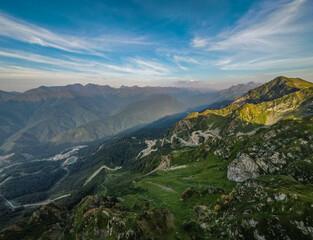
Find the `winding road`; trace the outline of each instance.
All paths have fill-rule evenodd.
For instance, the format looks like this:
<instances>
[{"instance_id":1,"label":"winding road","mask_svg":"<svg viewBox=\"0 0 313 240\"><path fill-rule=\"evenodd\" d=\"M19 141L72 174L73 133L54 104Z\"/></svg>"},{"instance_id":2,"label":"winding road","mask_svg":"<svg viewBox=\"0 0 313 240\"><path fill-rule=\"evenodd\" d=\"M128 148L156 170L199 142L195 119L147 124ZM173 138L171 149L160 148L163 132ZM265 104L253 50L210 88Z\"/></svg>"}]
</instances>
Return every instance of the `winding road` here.
<instances>
[{"instance_id":1,"label":"winding road","mask_svg":"<svg viewBox=\"0 0 313 240\"><path fill-rule=\"evenodd\" d=\"M91 175L86 181L83 186L84 186L89 182L97 175L99 174L102 169L106 169L111 171L115 171L121 168L122 167L117 167L113 168L113 169L108 167L105 165L102 166Z\"/></svg>"},{"instance_id":2,"label":"winding road","mask_svg":"<svg viewBox=\"0 0 313 240\"><path fill-rule=\"evenodd\" d=\"M145 140L146 145L147 143L147 148L143 150L138 154L136 158L138 158L140 155L141 157L142 158L148 155L153 152L159 150L156 148L157 149L152 149L152 147L156 145L157 141L158 140Z\"/></svg>"},{"instance_id":3,"label":"winding road","mask_svg":"<svg viewBox=\"0 0 313 240\"><path fill-rule=\"evenodd\" d=\"M5 202L7 206L13 210L19 207L26 207L24 208L30 207L41 206L46 204L52 202L59 200L66 197L70 196L72 194L66 194L64 195L63 195L51 200L52 199L47 199L47 200L35 203L33 203L21 205L16 206L14 205L2 195L1 196Z\"/></svg>"}]
</instances>

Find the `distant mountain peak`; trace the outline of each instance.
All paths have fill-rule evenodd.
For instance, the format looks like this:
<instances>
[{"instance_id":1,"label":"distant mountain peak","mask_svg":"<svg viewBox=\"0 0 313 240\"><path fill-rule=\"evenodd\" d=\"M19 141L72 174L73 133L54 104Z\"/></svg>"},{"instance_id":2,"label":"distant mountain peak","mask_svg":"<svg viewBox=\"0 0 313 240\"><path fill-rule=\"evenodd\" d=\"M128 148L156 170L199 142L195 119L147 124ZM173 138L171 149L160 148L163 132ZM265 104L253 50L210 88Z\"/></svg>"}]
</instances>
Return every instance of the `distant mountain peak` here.
<instances>
[{"instance_id":1,"label":"distant mountain peak","mask_svg":"<svg viewBox=\"0 0 313 240\"><path fill-rule=\"evenodd\" d=\"M289 78L280 76L271 81L249 91L242 97L239 98L226 107L214 110L210 109L201 113L195 112L190 114L184 119L176 124L173 133L179 133L188 130L191 135L192 131L209 131L218 129L219 134L227 136L251 132L260 127L267 125L272 125L283 119L292 118L307 118L312 116L313 83L297 78Z\"/></svg>"},{"instance_id":2,"label":"distant mountain peak","mask_svg":"<svg viewBox=\"0 0 313 240\"><path fill-rule=\"evenodd\" d=\"M278 98L282 97L287 94L301 90L306 88L313 87L313 83L303 80L299 78L289 78L282 76L280 76L275 78L269 82L249 91L242 97L233 102L233 104L238 104L240 105L246 103L258 103L266 101L271 101Z\"/></svg>"}]
</instances>

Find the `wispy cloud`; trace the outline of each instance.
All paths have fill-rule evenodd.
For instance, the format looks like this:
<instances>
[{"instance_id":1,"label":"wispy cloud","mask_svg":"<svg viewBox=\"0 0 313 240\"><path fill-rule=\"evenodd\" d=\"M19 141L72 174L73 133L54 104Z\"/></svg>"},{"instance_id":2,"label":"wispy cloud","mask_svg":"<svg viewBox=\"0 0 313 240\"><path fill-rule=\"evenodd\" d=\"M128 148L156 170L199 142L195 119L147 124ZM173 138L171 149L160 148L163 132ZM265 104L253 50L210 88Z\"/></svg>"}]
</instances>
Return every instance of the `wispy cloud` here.
<instances>
[{"instance_id":1,"label":"wispy cloud","mask_svg":"<svg viewBox=\"0 0 313 240\"><path fill-rule=\"evenodd\" d=\"M173 57L173 61L175 62L177 66L183 70L188 70L188 68L187 67L182 65L181 63L194 64L199 64L198 60L195 59L195 58L187 56L180 56L174 55Z\"/></svg>"},{"instance_id":2,"label":"wispy cloud","mask_svg":"<svg viewBox=\"0 0 313 240\"><path fill-rule=\"evenodd\" d=\"M54 48L70 52L91 52L97 50L108 51L112 51L113 47L124 45L151 45L152 43L143 36L129 36L107 35L95 36L91 37L85 36L75 36L67 35L56 33L36 25L11 17L0 12L0 35L14 39L26 43L39 45L41 46Z\"/></svg>"},{"instance_id":3,"label":"wispy cloud","mask_svg":"<svg viewBox=\"0 0 313 240\"><path fill-rule=\"evenodd\" d=\"M198 60L195 59L195 58L187 56L180 56L174 55L174 57L173 57L175 61L180 62L191 63L195 64L199 64Z\"/></svg>"},{"instance_id":4,"label":"wispy cloud","mask_svg":"<svg viewBox=\"0 0 313 240\"><path fill-rule=\"evenodd\" d=\"M170 70L161 64L156 62L149 61L138 58L129 58L127 63L116 65L118 64L106 63L106 62L87 59L84 59L73 57L63 59L48 57L36 54L29 53L21 51L9 51L4 49L0 50L0 56L20 59L37 63L48 64L53 66L58 69L64 69L69 72L76 72L92 74L97 74L120 73L126 73L138 75L166 75L170 73Z\"/></svg>"},{"instance_id":5,"label":"wispy cloud","mask_svg":"<svg viewBox=\"0 0 313 240\"><path fill-rule=\"evenodd\" d=\"M37 63L49 64L51 65L63 67L75 68L79 69L81 67L90 67L92 64L89 62L84 60L84 61L74 58L67 60L56 58L49 57L37 54L30 53L22 51L16 51L12 50L0 49L0 56L5 57L20 59Z\"/></svg>"},{"instance_id":6,"label":"wispy cloud","mask_svg":"<svg viewBox=\"0 0 313 240\"><path fill-rule=\"evenodd\" d=\"M8 17L8 16L1 14L0 17L0 35L12 38L20 41L47 47L51 47L67 51L77 51L87 48L84 42L78 39L72 37L64 36L59 35L40 27Z\"/></svg>"},{"instance_id":7,"label":"wispy cloud","mask_svg":"<svg viewBox=\"0 0 313 240\"><path fill-rule=\"evenodd\" d=\"M207 46L209 42L209 40L210 39L206 38L199 37L198 36L196 37L193 39L192 38L191 46L197 48L202 48Z\"/></svg>"},{"instance_id":8,"label":"wispy cloud","mask_svg":"<svg viewBox=\"0 0 313 240\"><path fill-rule=\"evenodd\" d=\"M191 43L194 47L200 47L209 52L221 52L224 57L217 59L213 64L218 66L223 70L255 70L263 68L266 69L290 66L290 63L296 59L306 59L312 66L312 61L306 50L308 46L303 44L307 35L304 33L312 32L313 28L312 18L307 18L308 14L311 14L309 4L306 0L294 0L290 1L268 1L254 7L244 16L237 23L233 28L223 31L215 37L205 38L195 37ZM300 61L304 63L303 67L307 66L304 61ZM301 66L301 64L296 65Z\"/></svg>"},{"instance_id":9,"label":"wispy cloud","mask_svg":"<svg viewBox=\"0 0 313 240\"><path fill-rule=\"evenodd\" d=\"M223 61L223 60L217 62L216 65L220 66L222 70L260 70L272 68L281 69L302 68L313 67L313 56L311 57L291 58L277 59L273 59L269 58L265 59L256 59L245 61L240 61L232 62L231 60L227 61L227 60Z\"/></svg>"},{"instance_id":10,"label":"wispy cloud","mask_svg":"<svg viewBox=\"0 0 313 240\"><path fill-rule=\"evenodd\" d=\"M209 50L236 50L240 49L243 50L264 51L268 50L268 47L276 49L286 44L292 44L286 38L284 42L281 42L282 38L287 36L304 30L303 26L305 23L297 21L302 14L302 8L306 0L295 0L286 4L278 4L274 5L270 4L265 4L262 10L257 13L255 11L251 11L244 17L245 21L241 21L233 30L221 34L221 40L212 41L209 45ZM252 21L252 24L246 24Z\"/></svg>"},{"instance_id":11,"label":"wispy cloud","mask_svg":"<svg viewBox=\"0 0 313 240\"><path fill-rule=\"evenodd\" d=\"M131 60L136 63L138 65L145 69L147 68L149 69L153 69L161 73L168 73L170 72L169 69L159 63L151 61L144 60L136 58Z\"/></svg>"}]
</instances>

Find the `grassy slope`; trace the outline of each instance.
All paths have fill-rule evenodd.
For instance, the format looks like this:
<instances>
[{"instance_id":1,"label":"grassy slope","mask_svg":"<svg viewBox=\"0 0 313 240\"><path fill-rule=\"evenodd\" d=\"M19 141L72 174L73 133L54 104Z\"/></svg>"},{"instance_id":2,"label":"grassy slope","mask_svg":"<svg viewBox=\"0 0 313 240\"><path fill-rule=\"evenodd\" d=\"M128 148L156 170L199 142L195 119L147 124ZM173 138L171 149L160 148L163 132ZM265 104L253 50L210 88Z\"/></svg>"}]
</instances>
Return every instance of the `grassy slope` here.
<instances>
[{"instance_id":1,"label":"grassy slope","mask_svg":"<svg viewBox=\"0 0 313 240\"><path fill-rule=\"evenodd\" d=\"M174 235L178 235L183 239L189 239L194 234L201 239L201 235L208 237L213 234L212 239L227 239L223 234L228 230L227 226L231 225L232 232L238 232L248 237L255 236L254 229L245 228L241 227L245 220L260 219L257 227L260 234L265 235L268 228L282 225L291 235L289 236L295 237L301 234L289 221L304 220L306 224L311 226L312 222L311 214L312 184L301 184L291 177L283 175L267 175L253 181L249 187L243 185L238 188L226 202L221 193L230 193L235 187L235 183L227 180L226 171L229 161L219 159L209 151L203 145L193 149L187 148L175 150L165 147L143 159L133 162L138 169L131 169L112 172L104 170L91 181L89 185L97 186L94 192L98 195L115 196L121 198L121 204L135 211L137 205L141 205L148 201L152 207L168 208L174 214L176 227ZM268 102L262 103L275 107L287 101L292 107L304 99L310 98L311 95L301 94L307 92L311 94L310 89L305 89ZM156 167L160 163L162 155L167 155L171 162L171 166L179 165L186 165L186 168L169 171L159 171L147 176L140 172L145 168L145 173ZM210 225L210 229L185 229L193 222L199 225L203 223ZM268 201L268 197L275 198L276 194L285 194L290 201ZM235 153L247 147L244 142L238 141L231 151ZM208 209L199 211L206 217L200 220L194 210L200 205ZM221 115L224 116L242 109L232 105L231 112L226 109L222 110ZM258 136L251 136L249 143L256 142L261 148L265 138L255 140ZM244 116L250 116L247 112L252 113L262 119L260 112L251 110L247 108ZM304 124L300 124L294 131L305 134ZM212 187L222 189L209 194L205 192ZM190 191L192 195L181 202L180 198ZM284 137L276 138L277 142L284 141ZM197 119L205 117L200 115ZM293 147L297 147L296 141ZM270 131L270 129L262 131ZM246 212L248 214L240 214Z\"/></svg>"},{"instance_id":2,"label":"grassy slope","mask_svg":"<svg viewBox=\"0 0 313 240\"><path fill-rule=\"evenodd\" d=\"M205 116L209 114L213 114L225 117L235 118L244 121L251 123L262 124L270 124L270 117L274 115L287 115L292 112L299 108L301 104L313 97L313 88L308 88L303 90L292 93L279 98L272 101L264 102L258 104L254 104L248 103L242 106L236 105L231 105L221 109L217 110L207 110L202 113L192 113L186 118L189 119L200 116Z\"/></svg>"},{"instance_id":3,"label":"grassy slope","mask_svg":"<svg viewBox=\"0 0 313 240\"><path fill-rule=\"evenodd\" d=\"M120 204L128 209L131 214L137 213L148 201L150 208L166 208L174 215L175 230L167 237L172 238L178 236L182 239L190 239L193 235L200 239L204 237L211 239L228 239L220 233L227 232L227 226L231 225L233 230L251 237L256 229L264 236L266 228L283 225L293 237L299 233L289 222L307 219L305 224L311 224L313 220L307 216L310 212L308 208L312 198L312 184L301 184L288 176L278 175L274 176L270 175L261 177L254 181L262 187L262 195L259 188L252 187L248 188L244 186L236 188L236 183L227 180L226 175L227 166L230 160L224 161L215 156L203 145L196 148L190 148L172 149L166 146L158 151L142 159L132 162L137 169L122 169L116 172L103 170L85 187L96 186L92 193L101 196L111 196L120 197ZM144 163L145 173L156 167L165 154L171 161L171 166L177 166L186 165L186 168L169 171L158 171L150 175L146 176L138 170ZM285 193L290 201L283 201L268 202L267 198L275 199L275 195ZM242 228L241 224L252 220L260 219L256 228ZM234 190L232 199L226 203L221 194L227 195ZM293 211L286 212L280 209L288 209L294 205ZM203 229L200 224L211 227L208 229ZM212 187L218 191L207 192ZM249 212L245 216L238 213ZM299 197L293 200L294 193ZM302 213L297 216L298 209ZM264 220L270 219L269 224ZM217 203L221 208L216 208ZM215 220L220 221L218 225ZM257 210L261 206L261 210ZM204 218L198 216L205 216Z\"/></svg>"},{"instance_id":4,"label":"grassy slope","mask_svg":"<svg viewBox=\"0 0 313 240\"><path fill-rule=\"evenodd\" d=\"M187 225L196 222L198 227L203 221L198 219L195 214L195 209L199 206L204 206L209 209L206 213L211 220L204 224L210 224L211 227L220 233L227 230L221 226L214 223L216 219L220 218L226 225L232 223L234 227L242 230L239 223L250 219L263 219L267 217L274 219L277 215L282 224L286 224L285 228L290 228L289 222L284 223L283 216L290 221L292 221L303 218L302 214L295 218L295 213L297 208L304 210L307 208L312 196L312 184L301 184L291 177L284 175L274 175L263 176L256 180L257 183L265 186L264 191L266 196L272 196L282 193L286 194L289 198L295 194L299 195L299 198L286 203L277 201L271 204L267 202L267 198L259 198L255 188L236 190L239 192L234 192L234 197L229 206L221 200L221 195L229 193L236 187L236 183L227 180L226 175L227 164L232 160L223 161L205 149L205 144L196 148L184 148L174 151L169 149L163 153L168 155L171 160L171 166L175 166L186 165L186 168L169 171L159 171L147 176L137 173L126 172L112 173L106 172L94 180L98 182L98 195L117 196L123 199L121 204L131 209L136 205L141 206L146 200L154 207L167 208L174 214L175 218L176 233L183 239L189 239L192 234L201 234L201 229L186 230ZM147 156L145 160L155 167L154 158L161 159L157 152ZM196 190L194 194L186 200L179 200L188 188ZM222 191L205 195L205 189L210 189L210 186L221 190ZM303 132L301 122L294 122L295 132L300 131L299 134ZM285 124L292 124L292 121L286 121L278 124L272 128L277 129L283 129ZM295 209L290 213L286 214L278 209L290 207L294 205ZM233 151L239 151L244 146L239 142L234 145ZM239 212L244 212L245 210L255 212L251 214L244 216L233 214ZM255 208L259 207L258 203L267 205L262 209L262 213L257 213ZM229 222L223 219L224 214L231 215ZM218 203L222 208L214 213L214 208ZM262 223L259 227L261 229L268 227L268 225ZM249 237L254 231L244 230ZM217 234L215 239L223 239L223 236ZM276 208L275 213L271 213L272 206ZM204 232L205 237L213 232ZM296 230L292 228L291 232L298 234ZM251 138L259 139L257 134L257 136ZM239 224L233 224L232 221L237 222ZM270 128L265 132L271 132ZM250 201L256 203L251 205ZM277 141L280 141L277 135ZM284 138L284 134L280 137ZM261 142L258 146L262 146Z\"/></svg>"},{"instance_id":5,"label":"grassy slope","mask_svg":"<svg viewBox=\"0 0 313 240\"><path fill-rule=\"evenodd\" d=\"M180 127L179 123L175 125L179 126L176 132L180 135L190 135L192 131L201 130L205 130L209 128L219 128L221 131L221 135L235 135L238 133L245 133L250 132L264 125L270 125L274 124L280 120L297 117L308 117L312 116L313 84L309 82L299 79L291 79L283 78L283 81L274 80L255 89L248 92L244 97L240 98L231 104L223 108L215 110L207 110L201 113L195 112L187 116L183 121L188 121L192 127ZM258 102L263 95L261 93L265 91L273 93L268 95L268 99L273 99L266 101ZM285 91L276 90L281 88L281 84L285 90ZM246 99L250 99L252 101L244 100ZM272 92L268 89L268 88L272 89Z\"/></svg>"},{"instance_id":6,"label":"grassy slope","mask_svg":"<svg viewBox=\"0 0 313 240\"><path fill-rule=\"evenodd\" d=\"M186 165L186 168L169 171L158 171L150 175L146 176L142 174L127 172L118 172L114 173L109 171L103 172L93 180L93 184L98 183L98 195L119 196L124 200L120 204L132 209L136 205L141 205L145 202L148 201L152 207L163 208L167 208L175 217L175 224L177 233L184 238L189 239L188 235L183 228L184 224L192 218L192 213L195 205L210 204L214 203L220 194L205 194L200 198L196 197L192 198L188 201L181 201L180 198L187 188L194 188L199 190L203 190L212 187L219 188L226 192L231 191L236 184L226 179L226 163L209 153L200 147L196 149L183 149L175 151L169 154L172 166ZM174 190L163 189L161 186Z\"/></svg>"}]
</instances>

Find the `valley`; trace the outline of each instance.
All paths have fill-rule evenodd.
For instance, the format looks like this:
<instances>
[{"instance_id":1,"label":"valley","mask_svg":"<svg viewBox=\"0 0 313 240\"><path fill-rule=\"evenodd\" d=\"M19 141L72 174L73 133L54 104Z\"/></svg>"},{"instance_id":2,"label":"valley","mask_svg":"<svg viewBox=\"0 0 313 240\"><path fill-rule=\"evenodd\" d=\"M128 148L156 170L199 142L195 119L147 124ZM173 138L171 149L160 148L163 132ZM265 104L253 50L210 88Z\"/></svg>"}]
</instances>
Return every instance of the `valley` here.
<instances>
[{"instance_id":1,"label":"valley","mask_svg":"<svg viewBox=\"0 0 313 240\"><path fill-rule=\"evenodd\" d=\"M77 84L60 87L41 87L18 94L12 94L7 96L5 92L0 93L5 96L0 104L0 153L27 153L37 157L43 157L50 156L67 148L110 138L119 133L133 128L138 129L159 119L166 116L202 108L215 102L230 100L240 96L246 91L258 85L255 83L237 85L222 91L184 89L171 87L128 87L114 88L91 84L85 86ZM196 102L192 99L198 99L199 95L203 97Z\"/></svg>"},{"instance_id":2,"label":"valley","mask_svg":"<svg viewBox=\"0 0 313 240\"><path fill-rule=\"evenodd\" d=\"M283 77L279 77L250 91L228 104L212 105L200 112L189 113L173 124L172 118L168 117L134 130L97 143L74 146L52 156L37 160L15 159L19 154L3 155L2 160L0 191L2 195L1 215L6 217L14 227L6 227L7 222L2 222L3 229L0 233L0 239L33 239L44 237L51 239L102 239L106 237L128 239L268 239L311 239L313 222L312 194L313 190L313 145L312 94L313 84L307 81ZM158 131L150 131L153 127Z\"/></svg>"},{"instance_id":3,"label":"valley","mask_svg":"<svg viewBox=\"0 0 313 240\"><path fill-rule=\"evenodd\" d=\"M0 240L313 240L313 0L195 0L132 0L120 1L100 0L84 1L52 0L42 1L0 0Z\"/></svg>"}]
</instances>

